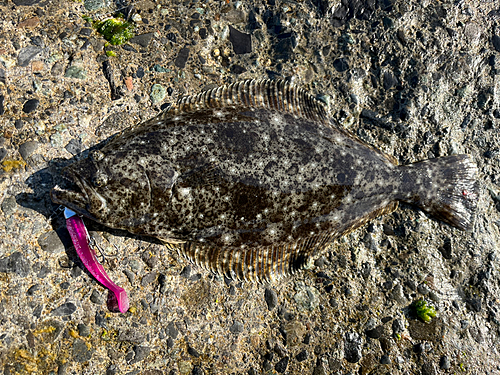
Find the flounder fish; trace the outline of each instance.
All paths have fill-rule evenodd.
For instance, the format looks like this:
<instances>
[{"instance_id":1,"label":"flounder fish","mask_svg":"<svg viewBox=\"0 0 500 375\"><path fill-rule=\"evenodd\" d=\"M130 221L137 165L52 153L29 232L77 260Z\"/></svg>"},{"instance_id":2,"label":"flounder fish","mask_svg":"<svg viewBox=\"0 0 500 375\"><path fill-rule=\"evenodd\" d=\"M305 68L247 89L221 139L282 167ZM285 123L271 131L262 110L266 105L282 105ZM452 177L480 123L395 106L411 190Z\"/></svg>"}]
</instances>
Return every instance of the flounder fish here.
<instances>
[{"instance_id":1,"label":"flounder fish","mask_svg":"<svg viewBox=\"0 0 500 375\"><path fill-rule=\"evenodd\" d=\"M463 230L471 229L478 194L477 167L468 155L457 155L438 158L398 167L395 159L372 147L336 125L328 118L325 104L286 80L246 80L183 98L170 110L118 134L99 150L91 151L88 157L65 167L65 173L78 186L73 189L54 188L51 193L52 200L86 217L110 227L157 238L199 266L232 279L269 281L294 272L325 251L334 240L375 218L395 210L399 201L413 204L446 223Z\"/></svg>"}]
</instances>

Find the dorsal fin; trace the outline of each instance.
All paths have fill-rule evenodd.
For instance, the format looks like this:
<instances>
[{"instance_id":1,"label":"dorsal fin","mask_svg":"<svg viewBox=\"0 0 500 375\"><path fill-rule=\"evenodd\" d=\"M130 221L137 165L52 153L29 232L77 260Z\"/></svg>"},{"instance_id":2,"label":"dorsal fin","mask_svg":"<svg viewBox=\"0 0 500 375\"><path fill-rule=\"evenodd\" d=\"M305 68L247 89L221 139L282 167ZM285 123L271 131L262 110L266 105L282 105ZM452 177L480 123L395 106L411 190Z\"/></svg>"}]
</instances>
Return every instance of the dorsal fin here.
<instances>
[{"instance_id":1,"label":"dorsal fin","mask_svg":"<svg viewBox=\"0 0 500 375\"><path fill-rule=\"evenodd\" d=\"M191 112L202 109L232 107L245 107L254 108L273 109L292 114L301 117L316 121L327 122L327 115L324 103L315 98L304 90L285 80L280 79L276 80L266 79L258 80L252 79L237 82L208 90L196 95L183 97L179 99L177 103L172 110L175 113L182 113Z\"/></svg>"}]
</instances>

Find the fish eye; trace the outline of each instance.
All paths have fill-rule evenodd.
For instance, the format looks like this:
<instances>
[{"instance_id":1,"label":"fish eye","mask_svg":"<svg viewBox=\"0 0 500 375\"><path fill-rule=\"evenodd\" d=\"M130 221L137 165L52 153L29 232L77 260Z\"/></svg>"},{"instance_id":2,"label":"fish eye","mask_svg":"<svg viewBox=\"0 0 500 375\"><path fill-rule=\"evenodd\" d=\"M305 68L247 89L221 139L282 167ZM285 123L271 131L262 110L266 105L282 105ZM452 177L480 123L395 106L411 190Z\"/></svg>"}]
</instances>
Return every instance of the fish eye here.
<instances>
[{"instance_id":1,"label":"fish eye","mask_svg":"<svg viewBox=\"0 0 500 375\"><path fill-rule=\"evenodd\" d=\"M102 187L106 185L108 181L108 178L106 174L102 173L98 173L93 177L92 182L95 187Z\"/></svg>"},{"instance_id":2,"label":"fish eye","mask_svg":"<svg viewBox=\"0 0 500 375\"><path fill-rule=\"evenodd\" d=\"M90 153L90 158L94 161L101 161L105 157L104 153L98 150L95 150Z\"/></svg>"}]
</instances>

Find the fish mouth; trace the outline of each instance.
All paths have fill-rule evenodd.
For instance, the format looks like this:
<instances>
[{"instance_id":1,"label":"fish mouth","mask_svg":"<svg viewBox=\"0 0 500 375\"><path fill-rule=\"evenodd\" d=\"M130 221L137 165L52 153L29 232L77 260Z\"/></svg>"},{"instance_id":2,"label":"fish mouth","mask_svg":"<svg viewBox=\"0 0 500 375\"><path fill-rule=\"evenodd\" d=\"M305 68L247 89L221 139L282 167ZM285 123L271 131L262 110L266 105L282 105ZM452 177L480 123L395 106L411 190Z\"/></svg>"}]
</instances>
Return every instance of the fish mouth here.
<instances>
[{"instance_id":1,"label":"fish mouth","mask_svg":"<svg viewBox=\"0 0 500 375\"><path fill-rule=\"evenodd\" d=\"M50 195L53 202L64 206L79 214L89 218L89 219L96 220L96 219L87 209L90 199L87 192L90 187L85 181L76 174L69 170L65 170L62 177L72 185L70 188L63 188L57 185L51 190Z\"/></svg>"}]
</instances>

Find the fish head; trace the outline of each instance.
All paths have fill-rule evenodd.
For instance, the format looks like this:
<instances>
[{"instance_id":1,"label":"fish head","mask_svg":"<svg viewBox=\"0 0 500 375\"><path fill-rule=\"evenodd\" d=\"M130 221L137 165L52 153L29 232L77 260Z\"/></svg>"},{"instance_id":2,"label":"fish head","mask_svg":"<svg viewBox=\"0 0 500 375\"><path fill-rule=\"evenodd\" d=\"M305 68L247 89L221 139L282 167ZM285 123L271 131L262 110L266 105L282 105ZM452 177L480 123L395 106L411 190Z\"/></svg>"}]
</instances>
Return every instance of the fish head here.
<instances>
[{"instance_id":1,"label":"fish head","mask_svg":"<svg viewBox=\"0 0 500 375\"><path fill-rule=\"evenodd\" d=\"M151 187L150 180L146 172L146 168L125 152L113 152L105 154L101 151L95 150L90 152L89 156L68 166L63 169L63 175L73 182L73 187L65 189L56 186L51 193L52 200L56 203L68 207L79 214L113 228L129 229L131 222L137 222L142 217L147 216L151 205Z\"/></svg>"}]
</instances>

